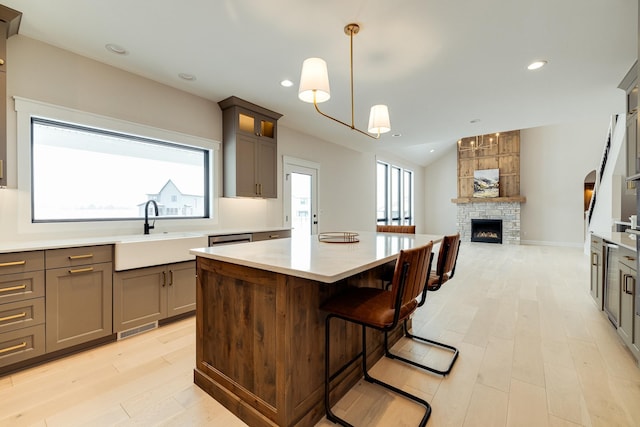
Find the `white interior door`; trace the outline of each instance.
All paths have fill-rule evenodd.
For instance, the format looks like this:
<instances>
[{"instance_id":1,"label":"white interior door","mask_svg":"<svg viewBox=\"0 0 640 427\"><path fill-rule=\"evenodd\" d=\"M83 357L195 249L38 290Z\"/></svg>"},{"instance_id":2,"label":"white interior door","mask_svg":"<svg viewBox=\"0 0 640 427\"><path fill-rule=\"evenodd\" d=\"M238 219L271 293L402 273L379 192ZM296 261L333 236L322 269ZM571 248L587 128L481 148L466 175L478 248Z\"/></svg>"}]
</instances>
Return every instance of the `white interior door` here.
<instances>
[{"instance_id":1,"label":"white interior door","mask_svg":"<svg viewBox=\"0 0 640 427\"><path fill-rule=\"evenodd\" d=\"M299 159L285 157L283 164L284 177L283 181L284 185L284 225L292 228L292 236L318 234L318 224L319 220L318 215L319 210L317 185L319 170L319 164Z\"/></svg>"}]
</instances>

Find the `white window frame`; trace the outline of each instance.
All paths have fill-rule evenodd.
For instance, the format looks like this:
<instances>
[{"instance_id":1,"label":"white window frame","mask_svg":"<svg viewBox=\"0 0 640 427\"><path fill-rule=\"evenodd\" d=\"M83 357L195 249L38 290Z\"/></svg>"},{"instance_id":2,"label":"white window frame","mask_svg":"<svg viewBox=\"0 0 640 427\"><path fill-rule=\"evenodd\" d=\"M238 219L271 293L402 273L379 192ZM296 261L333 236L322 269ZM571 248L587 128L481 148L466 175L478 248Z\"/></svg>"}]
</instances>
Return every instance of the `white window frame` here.
<instances>
[{"instance_id":1,"label":"white window frame","mask_svg":"<svg viewBox=\"0 0 640 427\"><path fill-rule=\"evenodd\" d=\"M154 139L168 141L209 150L209 204L210 218L196 218L172 219L170 227L177 228L189 227L195 229L217 223L218 214L217 203L218 188L221 181L221 161L219 157L220 143L212 140L95 114L14 96L17 119L17 159L18 163L17 174L18 234L68 233L74 235L115 233L119 234L136 233L140 227L140 220L128 220L46 223L33 223L31 208L31 117L36 116L64 122L75 123L86 126ZM115 167L113 173L118 173Z\"/></svg>"}]
</instances>

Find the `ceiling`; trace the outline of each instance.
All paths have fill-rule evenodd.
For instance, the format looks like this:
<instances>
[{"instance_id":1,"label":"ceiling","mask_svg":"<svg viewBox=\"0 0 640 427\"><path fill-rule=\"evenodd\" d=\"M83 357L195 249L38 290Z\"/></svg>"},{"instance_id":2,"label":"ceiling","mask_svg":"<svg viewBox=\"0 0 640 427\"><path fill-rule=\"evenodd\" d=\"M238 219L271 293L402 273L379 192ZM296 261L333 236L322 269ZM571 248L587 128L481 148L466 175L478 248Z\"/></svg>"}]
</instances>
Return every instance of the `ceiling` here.
<instances>
[{"instance_id":1,"label":"ceiling","mask_svg":"<svg viewBox=\"0 0 640 427\"><path fill-rule=\"evenodd\" d=\"M283 114L280 124L323 139L363 151L384 151L424 166L438 158L461 137L589 119L624 111L624 92L616 88L637 57L637 0L495 0L469 1L455 0L322 0L135 0L58 0L54 1L0 0L2 4L23 12L19 34L30 37L217 102L234 95ZM392 130L376 141L318 115L311 104L303 104L296 96L302 60L317 55L328 62L332 98L321 106L323 111L346 122L351 122L349 86L349 40L342 28L351 21L361 24L360 33L354 37L355 126L366 130L370 105L382 103L389 106ZM538 58L549 61L541 70L528 71L525 66ZM110 42L128 50L126 55L113 54L104 47ZM178 77L179 73L192 74L196 79L188 82ZM289 78L295 85L286 89L279 84Z\"/></svg>"}]
</instances>

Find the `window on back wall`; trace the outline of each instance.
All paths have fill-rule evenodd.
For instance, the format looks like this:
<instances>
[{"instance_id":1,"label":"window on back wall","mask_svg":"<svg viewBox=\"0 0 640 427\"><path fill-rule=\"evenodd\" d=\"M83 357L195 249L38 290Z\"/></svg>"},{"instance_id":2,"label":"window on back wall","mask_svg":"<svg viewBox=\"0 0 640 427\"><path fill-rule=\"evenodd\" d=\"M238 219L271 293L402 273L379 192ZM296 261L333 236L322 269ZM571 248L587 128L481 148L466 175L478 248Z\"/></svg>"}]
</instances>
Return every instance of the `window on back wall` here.
<instances>
[{"instance_id":1,"label":"window on back wall","mask_svg":"<svg viewBox=\"0 0 640 427\"><path fill-rule=\"evenodd\" d=\"M413 225L413 215L413 171L379 161L377 161L377 224L402 225Z\"/></svg>"},{"instance_id":2,"label":"window on back wall","mask_svg":"<svg viewBox=\"0 0 640 427\"><path fill-rule=\"evenodd\" d=\"M145 204L150 200L157 201L159 216L179 218L209 218L209 150L195 147L40 118L31 117L32 150L32 222L115 220L137 219L144 217Z\"/></svg>"}]
</instances>

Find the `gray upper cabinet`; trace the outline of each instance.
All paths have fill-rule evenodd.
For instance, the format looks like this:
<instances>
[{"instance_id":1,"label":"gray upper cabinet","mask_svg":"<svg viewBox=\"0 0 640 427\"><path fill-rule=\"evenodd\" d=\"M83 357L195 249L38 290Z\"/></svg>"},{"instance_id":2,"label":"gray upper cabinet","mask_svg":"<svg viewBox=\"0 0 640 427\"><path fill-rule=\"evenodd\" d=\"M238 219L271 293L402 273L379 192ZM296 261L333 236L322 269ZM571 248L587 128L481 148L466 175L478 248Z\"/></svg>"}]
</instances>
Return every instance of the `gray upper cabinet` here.
<instances>
[{"instance_id":1,"label":"gray upper cabinet","mask_svg":"<svg viewBox=\"0 0 640 427\"><path fill-rule=\"evenodd\" d=\"M233 96L219 102L223 115L223 181L224 197L250 197L277 198L277 121L282 115Z\"/></svg>"},{"instance_id":2,"label":"gray upper cabinet","mask_svg":"<svg viewBox=\"0 0 640 427\"><path fill-rule=\"evenodd\" d=\"M0 4L0 101L0 120L3 124L0 127L0 187L7 185L7 175L6 171L7 163L7 141L6 122L7 118L6 101L7 96L6 85L7 57L6 59L6 40L10 37L18 33L22 15L22 13Z\"/></svg>"},{"instance_id":3,"label":"gray upper cabinet","mask_svg":"<svg viewBox=\"0 0 640 427\"><path fill-rule=\"evenodd\" d=\"M639 122L638 121L638 80L637 61L633 65L618 87L626 91L626 150L627 164L626 171L627 177L634 176L640 174L640 143L638 131Z\"/></svg>"}]
</instances>

